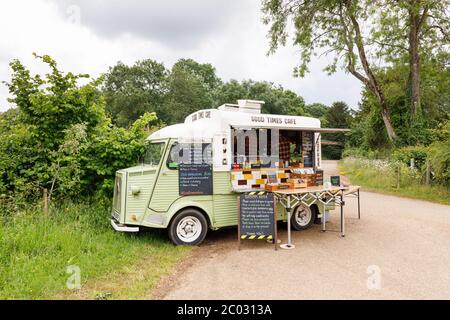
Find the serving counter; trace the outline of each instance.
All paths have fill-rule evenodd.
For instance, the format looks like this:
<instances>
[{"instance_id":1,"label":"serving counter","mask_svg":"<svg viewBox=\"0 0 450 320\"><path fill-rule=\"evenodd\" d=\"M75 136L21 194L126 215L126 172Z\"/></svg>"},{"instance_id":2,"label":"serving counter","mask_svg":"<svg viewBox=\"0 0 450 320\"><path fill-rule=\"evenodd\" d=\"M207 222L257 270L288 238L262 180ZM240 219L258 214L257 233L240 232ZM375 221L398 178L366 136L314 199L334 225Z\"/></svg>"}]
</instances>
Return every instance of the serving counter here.
<instances>
[{"instance_id":1,"label":"serving counter","mask_svg":"<svg viewBox=\"0 0 450 320\"><path fill-rule=\"evenodd\" d=\"M325 205L333 203L340 206L340 223L341 227L340 232L343 238L345 235L345 222L344 207L345 203L344 199L344 195L355 195L358 199L358 218L360 218L360 211L359 186L333 186L329 187L323 186L318 186L314 187L310 187L297 189L292 189L278 190L273 192L274 196L286 210L288 217L287 216L288 230L288 240L287 244L280 245L283 249L289 249L296 248L292 242L291 233L291 225L292 209L301 204L309 206L314 202L319 201ZM326 224L325 213L323 213L321 221L322 227L322 232L326 232Z\"/></svg>"}]
</instances>

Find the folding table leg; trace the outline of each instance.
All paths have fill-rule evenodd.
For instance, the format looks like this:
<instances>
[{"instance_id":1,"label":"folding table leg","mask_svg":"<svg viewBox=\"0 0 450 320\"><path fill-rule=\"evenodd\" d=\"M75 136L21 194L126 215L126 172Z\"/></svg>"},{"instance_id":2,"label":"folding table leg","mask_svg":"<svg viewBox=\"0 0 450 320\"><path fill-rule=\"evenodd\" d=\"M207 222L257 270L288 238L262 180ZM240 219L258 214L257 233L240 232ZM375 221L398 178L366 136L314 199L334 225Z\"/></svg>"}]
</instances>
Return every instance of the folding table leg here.
<instances>
[{"instance_id":1,"label":"folding table leg","mask_svg":"<svg viewBox=\"0 0 450 320\"><path fill-rule=\"evenodd\" d=\"M322 215L322 232L325 232L326 230L326 212L325 207L324 207Z\"/></svg>"},{"instance_id":2,"label":"folding table leg","mask_svg":"<svg viewBox=\"0 0 450 320\"><path fill-rule=\"evenodd\" d=\"M344 207L343 195L342 192L340 197L341 203L340 202L341 207L341 236L344 237L345 237L345 224Z\"/></svg>"}]
</instances>

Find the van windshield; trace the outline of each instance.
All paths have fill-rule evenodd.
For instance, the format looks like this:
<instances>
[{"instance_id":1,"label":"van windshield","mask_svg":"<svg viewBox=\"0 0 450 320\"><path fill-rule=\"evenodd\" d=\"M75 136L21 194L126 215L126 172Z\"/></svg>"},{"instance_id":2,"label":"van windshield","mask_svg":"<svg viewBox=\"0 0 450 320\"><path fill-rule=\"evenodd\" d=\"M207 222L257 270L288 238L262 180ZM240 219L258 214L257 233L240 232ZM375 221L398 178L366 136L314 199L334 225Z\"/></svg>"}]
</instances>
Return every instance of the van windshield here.
<instances>
[{"instance_id":1,"label":"van windshield","mask_svg":"<svg viewBox=\"0 0 450 320\"><path fill-rule=\"evenodd\" d=\"M162 155L164 149L165 143L161 142L159 143L148 143L147 145L145 154L144 159L144 164L151 165L158 165L160 162Z\"/></svg>"}]
</instances>

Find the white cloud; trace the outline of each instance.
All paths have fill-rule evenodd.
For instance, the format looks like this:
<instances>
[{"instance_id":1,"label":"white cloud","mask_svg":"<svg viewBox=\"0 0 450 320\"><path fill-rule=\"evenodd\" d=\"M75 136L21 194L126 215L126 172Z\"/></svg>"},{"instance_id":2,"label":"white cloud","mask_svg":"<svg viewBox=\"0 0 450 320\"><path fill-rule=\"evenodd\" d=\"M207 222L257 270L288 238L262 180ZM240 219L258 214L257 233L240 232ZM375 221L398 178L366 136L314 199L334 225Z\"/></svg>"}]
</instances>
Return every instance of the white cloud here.
<instances>
[{"instance_id":1,"label":"white cloud","mask_svg":"<svg viewBox=\"0 0 450 320\"><path fill-rule=\"evenodd\" d=\"M352 77L341 72L329 77L322 70L326 63L326 59L313 59L310 68L312 72L302 79L292 77L292 69L298 62L297 49L288 46L280 49L273 55L267 56L268 42L266 38L266 27L262 24L258 0L242 0L227 8L228 1L212 1L215 6L209 5L204 7L199 15L192 17L192 8L186 5L177 6L177 13L169 12L167 5L161 5L162 1L132 2L124 1L115 9L110 8L119 2L91 1L97 3L87 8L84 1L79 2L80 8L80 24L77 24L77 12L68 4L66 8L49 0L13 0L0 2L0 28L5 31L0 39L0 80L10 81L9 61L14 58L18 58L34 72L44 72L42 65L33 58L30 53L49 54L56 59L62 69L96 76L105 71L119 60L130 64L139 59L151 58L163 62L169 68L178 58L192 58L200 62L208 62L216 67L218 75L225 80L232 78L240 80L244 79L265 80L280 84L304 97L307 103L318 102L328 104L338 100L346 101L351 107L356 107L360 97L361 84ZM124 24L113 25L113 19L105 17L96 24L87 21L88 15L93 15L104 7L106 12L112 12L117 16L121 11L128 20L137 12L142 4L142 11L138 16L140 21L127 29ZM139 27L145 22L142 13L151 9L153 5L157 15L163 15L167 11L167 15L155 22L149 23L149 27L139 32ZM7 91L4 86L0 86L0 111L9 107L6 101ZM176 35L182 31L181 46ZM206 17L201 21L197 21L202 15ZM220 12L220 21L215 20L217 16ZM154 23L161 23L159 29ZM108 24L112 30L107 33ZM120 28L125 28L124 32L120 32ZM123 12L131 7L130 12ZM172 25L172 30L165 30ZM183 43L187 39L189 43Z\"/></svg>"}]
</instances>

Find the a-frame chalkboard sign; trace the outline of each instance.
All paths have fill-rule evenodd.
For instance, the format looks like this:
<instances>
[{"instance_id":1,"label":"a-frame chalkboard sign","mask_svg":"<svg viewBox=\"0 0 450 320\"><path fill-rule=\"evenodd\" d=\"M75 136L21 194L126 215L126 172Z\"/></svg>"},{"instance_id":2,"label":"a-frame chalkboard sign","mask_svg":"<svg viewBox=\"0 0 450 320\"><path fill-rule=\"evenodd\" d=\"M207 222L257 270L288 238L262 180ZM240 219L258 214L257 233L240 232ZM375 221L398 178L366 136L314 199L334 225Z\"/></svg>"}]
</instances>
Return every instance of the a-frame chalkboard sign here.
<instances>
[{"instance_id":1,"label":"a-frame chalkboard sign","mask_svg":"<svg viewBox=\"0 0 450 320\"><path fill-rule=\"evenodd\" d=\"M275 206L275 199L272 193L268 193L263 191L259 192L257 191L240 195L238 198L238 229L239 251L242 240L271 240L275 246L275 250L277 250L277 220Z\"/></svg>"}]
</instances>

